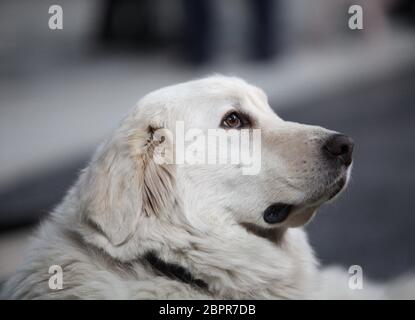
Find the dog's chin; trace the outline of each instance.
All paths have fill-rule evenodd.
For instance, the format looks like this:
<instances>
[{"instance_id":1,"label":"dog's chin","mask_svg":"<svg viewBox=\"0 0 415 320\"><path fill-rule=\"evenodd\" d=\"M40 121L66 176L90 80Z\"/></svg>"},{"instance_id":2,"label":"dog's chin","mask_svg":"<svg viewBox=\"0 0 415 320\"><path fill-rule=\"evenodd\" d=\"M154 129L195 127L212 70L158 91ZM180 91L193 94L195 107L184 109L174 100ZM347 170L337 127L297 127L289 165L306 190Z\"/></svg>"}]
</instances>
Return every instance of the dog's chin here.
<instances>
[{"instance_id":1,"label":"dog's chin","mask_svg":"<svg viewBox=\"0 0 415 320\"><path fill-rule=\"evenodd\" d=\"M346 172L339 176L334 182L324 189L324 191L305 200L300 203L292 204L280 202L274 203L265 210L263 214L263 218L268 227L297 227L305 224L312 219L317 209L326 202L331 201L341 193L346 188L349 177L349 172Z\"/></svg>"},{"instance_id":2,"label":"dog's chin","mask_svg":"<svg viewBox=\"0 0 415 320\"><path fill-rule=\"evenodd\" d=\"M339 179L335 181L329 190L328 194L329 194L327 202L332 200L340 194L346 187L348 183L349 178L347 172L346 174L342 175Z\"/></svg>"}]
</instances>

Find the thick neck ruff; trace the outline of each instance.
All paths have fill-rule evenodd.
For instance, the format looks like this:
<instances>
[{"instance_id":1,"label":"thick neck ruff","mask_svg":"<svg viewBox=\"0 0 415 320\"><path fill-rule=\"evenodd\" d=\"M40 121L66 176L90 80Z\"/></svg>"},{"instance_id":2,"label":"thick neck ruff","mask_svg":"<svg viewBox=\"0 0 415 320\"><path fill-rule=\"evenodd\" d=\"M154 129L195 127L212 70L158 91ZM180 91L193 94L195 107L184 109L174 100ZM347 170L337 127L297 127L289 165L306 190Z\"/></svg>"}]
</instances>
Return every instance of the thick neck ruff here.
<instances>
[{"instance_id":1,"label":"thick neck ruff","mask_svg":"<svg viewBox=\"0 0 415 320\"><path fill-rule=\"evenodd\" d=\"M180 281L184 283L188 284L196 288L208 291L208 284L204 281L195 277L188 269L176 263L171 263L164 261L159 257L155 251L150 251L144 255L144 259L148 265L152 268L155 273L159 275L164 276L170 279ZM264 238L272 242L277 245L279 244L283 237L285 230L266 229L247 224L249 225L243 225L248 231L256 235L256 236Z\"/></svg>"}]
</instances>

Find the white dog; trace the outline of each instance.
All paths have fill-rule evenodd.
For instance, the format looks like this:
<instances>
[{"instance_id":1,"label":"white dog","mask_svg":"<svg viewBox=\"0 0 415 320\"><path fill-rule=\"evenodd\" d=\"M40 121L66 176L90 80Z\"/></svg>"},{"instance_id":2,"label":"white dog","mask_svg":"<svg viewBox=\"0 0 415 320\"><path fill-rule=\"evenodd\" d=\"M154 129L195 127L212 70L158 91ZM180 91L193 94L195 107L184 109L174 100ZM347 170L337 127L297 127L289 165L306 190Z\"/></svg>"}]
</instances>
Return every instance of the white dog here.
<instances>
[{"instance_id":1,"label":"white dog","mask_svg":"<svg viewBox=\"0 0 415 320\"><path fill-rule=\"evenodd\" d=\"M86 298L137 299L148 298L291 299L316 297L316 261L301 226L311 219L320 205L333 198L346 186L351 168L353 144L350 138L324 128L283 121L272 110L263 91L237 78L215 76L160 89L145 96L122 122L111 138L99 147L89 165L61 203L39 229L24 264L6 285L4 295L9 298ZM222 163L214 165L206 163L160 163L154 160L155 149L161 145L175 148L174 137L158 134L163 129L174 132L179 121L187 129L196 128L203 133L216 128L235 131L261 129L261 167L256 174L244 175L242 164ZM62 288L50 287L50 266L62 267Z\"/></svg>"}]
</instances>

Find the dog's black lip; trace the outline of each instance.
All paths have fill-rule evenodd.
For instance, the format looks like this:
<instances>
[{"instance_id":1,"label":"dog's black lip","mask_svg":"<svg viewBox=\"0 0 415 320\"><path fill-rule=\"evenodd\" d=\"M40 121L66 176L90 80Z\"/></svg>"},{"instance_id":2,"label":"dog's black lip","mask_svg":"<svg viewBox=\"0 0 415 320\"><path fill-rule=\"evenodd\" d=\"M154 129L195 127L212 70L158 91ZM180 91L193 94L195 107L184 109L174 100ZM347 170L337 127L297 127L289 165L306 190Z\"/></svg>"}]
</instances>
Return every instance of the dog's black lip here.
<instances>
[{"instance_id":1,"label":"dog's black lip","mask_svg":"<svg viewBox=\"0 0 415 320\"><path fill-rule=\"evenodd\" d=\"M271 205L264 211L263 217L265 222L269 224L274 224L283 222L289 215L293 206L294 205L283 203L275 203Z\"/></svg>"},{"instance_id":2,"label":"dog's black lip","mask_svg":"<svg viewBox=\"0 0 415 320\"><path fill-rule=\"evenodd\" d=\"M333 198L342 191L347 181L347 177L344 175L339 179L332 185L332 189L329 194L326 194L314 202L309 200L309 203L299 204L290 204L278 202L272 204L266 208L263 214L263 218L266 223L271 224L275 224L284 222L288 217L291 213L295 214L299 212L305 208L314 206L318 206L327 201Z\"/></svg>"},{"instance_id":3,"label":"dog's black lip","mask_svg":"<svg viewBox=\"0 0 415 320\"><path fill-rule=\"evenodd\" d=\"M330 194L329 199L330 201L333 198L342 190L346 183L346 177L342 177L341 179L337 181L334 185L334 189L332 190Z\"/></svg>"}]
</instances>

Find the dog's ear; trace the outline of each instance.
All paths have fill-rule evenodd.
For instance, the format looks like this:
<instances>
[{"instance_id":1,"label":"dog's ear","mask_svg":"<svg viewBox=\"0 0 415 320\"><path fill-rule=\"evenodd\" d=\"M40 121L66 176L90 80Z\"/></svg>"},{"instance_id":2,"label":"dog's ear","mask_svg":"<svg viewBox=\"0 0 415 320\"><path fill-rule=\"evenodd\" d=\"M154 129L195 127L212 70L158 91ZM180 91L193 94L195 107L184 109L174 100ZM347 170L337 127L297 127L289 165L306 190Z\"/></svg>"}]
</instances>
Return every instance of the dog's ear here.
<instances>
[{"instance_id":1,"label":"dog's ear","mask_svg":"<svg viewBox=\"0 0 415 320\"><path fill-rule=\"evenodd\" d=\"M150 127L140 129L119 130L116 135L99 149L90 164L85 173L83 189L83 220L91 227L105 237L115 246L120 246L127 242L135 232L139 223L151 215L157 215L174 203L173 177L173 168L171 164L156 163L153 158L156 145L160 144L160 135L156 138L154 130ZM166 139L162 138L162 142L167 143Z\"/></svg>"}]
</instances>

